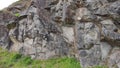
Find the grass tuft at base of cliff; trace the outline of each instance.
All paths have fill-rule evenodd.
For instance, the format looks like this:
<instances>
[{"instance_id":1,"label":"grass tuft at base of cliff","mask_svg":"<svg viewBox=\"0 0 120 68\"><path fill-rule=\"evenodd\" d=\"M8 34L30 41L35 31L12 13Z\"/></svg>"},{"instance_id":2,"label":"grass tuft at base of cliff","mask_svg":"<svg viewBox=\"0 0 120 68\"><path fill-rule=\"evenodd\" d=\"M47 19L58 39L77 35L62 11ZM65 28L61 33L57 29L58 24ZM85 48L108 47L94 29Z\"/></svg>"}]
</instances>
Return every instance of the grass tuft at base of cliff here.
<instances>
[{"instance_id":1,"label":"grass tuft at base of cliff","mask_svg":"<svg viewBox=\"0 0 120 68\"><path fill-rule=\"evenodd\" d=\"M33 60L29 57L27 56L23 56L19 54L15 53L9 53L8 51L1 48L0 49L0 68L81 68L80 65L79 61L78 61L73 58L63 57L65 58L58 58L46 60Z\"/></svg>"}]
</instances>

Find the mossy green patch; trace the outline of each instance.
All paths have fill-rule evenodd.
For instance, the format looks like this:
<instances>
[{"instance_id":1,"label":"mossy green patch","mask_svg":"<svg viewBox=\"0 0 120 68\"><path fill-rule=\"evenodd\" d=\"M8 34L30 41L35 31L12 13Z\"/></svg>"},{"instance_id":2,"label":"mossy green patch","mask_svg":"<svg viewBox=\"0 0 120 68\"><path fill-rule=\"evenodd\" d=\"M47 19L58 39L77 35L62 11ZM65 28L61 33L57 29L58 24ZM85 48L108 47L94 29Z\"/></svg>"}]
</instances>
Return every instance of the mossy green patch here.
<instances>
[{"instance_id":1,"label":"mossy green patch","mask_svg":"<svg viewBox=\"0 0 120 68\"><path fill-rule=\"evenodd\" d=\"M18 13L15 14L16 17L20 17L20 14Z\"/></svg>"}]
</instances>

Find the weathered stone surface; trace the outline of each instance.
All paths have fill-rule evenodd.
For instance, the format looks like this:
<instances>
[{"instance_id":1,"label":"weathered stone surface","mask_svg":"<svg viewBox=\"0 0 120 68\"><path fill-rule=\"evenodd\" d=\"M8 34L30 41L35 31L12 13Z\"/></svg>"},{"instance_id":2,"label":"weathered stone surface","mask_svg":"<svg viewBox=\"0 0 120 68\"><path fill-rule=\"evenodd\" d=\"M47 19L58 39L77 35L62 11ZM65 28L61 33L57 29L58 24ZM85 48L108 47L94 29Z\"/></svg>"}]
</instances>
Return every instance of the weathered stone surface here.
<instances>
[{"instance_id":1,"label":"weathered stone surface","mask_svg":"<svg viewBox=\"0 0 120 68\"><path fill-rule=\"evenodd\" d=\"M77 33L76 31L77 40L76 38L78 45L77 43L78 48L77 46L78 49L79 57L81 64L82 67L87 67L100 64L101 56L100 44L99 40L100 42L99 34L98 30L100 30L92 23L91 22L87 23L80 22L79 25L84 25L82 26L78 26L76 29Z\"/></svg>"},{"instance_id":2,"label":"weathered stone surface","mask_svg":"<svg viewBox=\"0 0 120 68\"><path fill-rule=\"evenodd\" d=\"M0 25L0 46L4 47L2 48L7 48L9 45L9 41L8 30L4 25Z\"/></svg>"},{"instance_id":3,"label":"weathered stone surface","mask_svg":"<svg viewBox=\"0 0 120 68\"><path fill-rule=\"evenodd\" d=\"M74 42L74 31L73 27L62 27L63 33L63 35L68 43L73 44Z\"/></svg>"},{"instance_id":4,"label":"weathered stone surface","mask_svg":"<svg viewBox=\"0 0 120 68\"><path fill-rule=\"evenodd\" d=\"M107 59L109 54L110 54L112 48L110 44L109 46L109 44L105 42L101 42L101 47L102 59L103 61L107 61L104 59Z\"/></svg>"},{"instance_id":5,"label":"weathered stone surface","mask_svg":"<svg viewBox=\"0 0 120 68\"><path fill-rule=\"evenodd\" d=\"M24 55L28 55L32 58L41 59L50 59L48 58L67 56L76 58L80 61L82 68L85 68L98 65L107 65L111 68L120 68L119 56L120 50L120 0L20 0L3 11L0 12L0 46L6 47L11 51L16 51ZM21 14L17 17L15 16L16 12L17 13Z\"/></svg>"},{"instance_id":6,"label":"weathered stone surface","mask_svg":"<svg viewBox=\"0 0 120 68\"><path fill-rule=\"evenodd\" d=\"M110 56L108 61L109 65L109 68L120 68L120 64L119 66L120 62L120 56L119 58L120 54L120 51L118 50L116 51L114 51Z\"/></svg>"},{"instance_id":7,"label":"weathered stone surface","mask_svg":"<svg viewBox=\"0 0 120 68\"><path fill-rule=\"evenodd\" d=\"M17 46L19 49L14 49L16 50L14 51L19 50L17 51L25 55L29 55L31 56L35 55L35 56L31 58L42 59L46 59L54 57L58 57L67 55L69 51L68 45L61 33L62 33L56 24L51 22L45 21L44 20L45 17L41 18L39 18L38 14L37 16L37 12L38 12L36 7L32 6L26 10L28 10L26 15L28 16L18 21L18 26L15 31L16 31L17 29L18 33L15 39L18 43L18 47L17 44L13 42L15 41L12 42L17 45L14 46L13 44L12 49L17 48L15 47ZM13 34L11 33L12 35L16 35L16 34L14 31ZM44 14L43 15L44 17Z\"/></svg>"}]
</instances>

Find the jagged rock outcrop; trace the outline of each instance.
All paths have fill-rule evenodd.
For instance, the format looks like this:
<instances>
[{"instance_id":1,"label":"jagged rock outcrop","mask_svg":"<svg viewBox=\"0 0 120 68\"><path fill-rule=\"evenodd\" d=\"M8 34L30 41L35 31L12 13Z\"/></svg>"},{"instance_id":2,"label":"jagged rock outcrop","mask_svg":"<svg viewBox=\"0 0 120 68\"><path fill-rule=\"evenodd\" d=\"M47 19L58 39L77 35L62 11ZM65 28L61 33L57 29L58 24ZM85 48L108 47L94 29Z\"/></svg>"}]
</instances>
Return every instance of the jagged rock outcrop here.
<instances>
[{"instance_id":1,"label":"jagged rock outcrop","mask_svg":"<svg viewBox=\"0 0 120 68\"><path fill-rule=\"evenodd\" d=\"M32 58L39 59L50 59L48 58L67 56L76 58L80 61L82 68L85 68L93 66L102 65L106 65L110 68L120 68L120 38L120 0L19 0L21 1L15 3L3 11L0 12L0 46L1 46L10 50L11 51L15 51L20 53L24 55L28 55Z\"/></svg>"}]
</instances>

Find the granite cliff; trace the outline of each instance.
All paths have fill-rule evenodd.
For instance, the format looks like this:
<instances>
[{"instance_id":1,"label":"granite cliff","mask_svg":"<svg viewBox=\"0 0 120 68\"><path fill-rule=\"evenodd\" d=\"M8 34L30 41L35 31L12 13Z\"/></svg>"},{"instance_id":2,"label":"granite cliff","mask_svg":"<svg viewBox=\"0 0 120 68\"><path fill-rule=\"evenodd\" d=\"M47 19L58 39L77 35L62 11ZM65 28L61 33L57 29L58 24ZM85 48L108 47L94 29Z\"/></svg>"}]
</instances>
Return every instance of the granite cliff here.
<instances>
[{"instance_id":1,"label":"granite cliff","mask_svg":"<svg viewBox=\"0 0 120 68\"><path fill-rule=\"evenodd\" d=\"M86 68L90 66L102 65L106 65L110 68L120 68L120 0L21 0L0 11L0 46L9 50L10 51L15 51L21 53L19 54L28 55L32 57L30 58L37 59L48 59L56 57L62 57L64 56L73 57L77 58L80 62L82 67Z\"/></svg>"}]
</instances>

